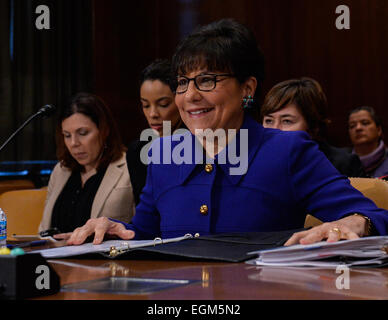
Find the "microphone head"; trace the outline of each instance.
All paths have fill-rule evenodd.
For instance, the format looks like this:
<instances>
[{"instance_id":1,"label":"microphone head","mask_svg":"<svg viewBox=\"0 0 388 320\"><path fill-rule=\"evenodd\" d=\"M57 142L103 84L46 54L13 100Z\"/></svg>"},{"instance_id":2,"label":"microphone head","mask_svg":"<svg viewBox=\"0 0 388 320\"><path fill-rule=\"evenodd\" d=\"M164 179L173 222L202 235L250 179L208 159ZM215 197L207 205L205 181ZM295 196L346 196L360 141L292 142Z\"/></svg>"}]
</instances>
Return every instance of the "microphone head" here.
<instances>
[{"instance_id":1,"label":"microphone head","mask_svg":"<svg viewBox=\"0 0 388 320\"><path fill-rule=\"evenodd\" d=\"M55 113L56 109L56 107L54 105L48 104L40 108L38 112L37 111L37 115L44 116L50 116Z\"/></svg>"}]
</instances>

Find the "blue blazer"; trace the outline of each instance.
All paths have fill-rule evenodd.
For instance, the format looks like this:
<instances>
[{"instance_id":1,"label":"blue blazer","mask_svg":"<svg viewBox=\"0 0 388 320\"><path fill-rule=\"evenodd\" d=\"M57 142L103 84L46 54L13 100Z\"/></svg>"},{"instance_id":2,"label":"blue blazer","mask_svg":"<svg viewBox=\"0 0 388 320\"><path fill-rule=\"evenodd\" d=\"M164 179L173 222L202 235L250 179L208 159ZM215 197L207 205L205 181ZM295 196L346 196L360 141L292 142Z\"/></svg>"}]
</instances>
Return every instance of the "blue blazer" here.
<instances>
[{"instance_id":1,"label":"blue blazer","mask_svg":"<svg viewBox=\"0 0 388 320\"><path fill-rule=\"evenodd\" d=\"M306 133L302 132L285 132L278 130L264 128L253 119L246 114L242 128L248 130L248 165L246 173L238 175L230 175L230 169L237 166L229 162L223 163L219 160L221 155L228 152L229 145L216 157L211 169L205 170L205 164L157 164L151 163L148 167L147 180L131 224L125 224L127 228L135 231L137 239L151 239L157 237L165 238L179 236L189 233L202 235L229 232L276 231L303 228L307 212L323 221L332 221L357 212L369 217L378 233L382 235L388 234L388 212L379 208L372 202L351 186L349 180L337 171ZM162 159L164 151L170 153L179 143L170 136L158 140ZM171 150L164 150L166 139L170 139L172 146ZM187 133L186 138L196 140L193 135ZM241 130L236 136L236 141L240 141ZM196 158L194 151L192 159Z\"/></svg>"}]
</instances>

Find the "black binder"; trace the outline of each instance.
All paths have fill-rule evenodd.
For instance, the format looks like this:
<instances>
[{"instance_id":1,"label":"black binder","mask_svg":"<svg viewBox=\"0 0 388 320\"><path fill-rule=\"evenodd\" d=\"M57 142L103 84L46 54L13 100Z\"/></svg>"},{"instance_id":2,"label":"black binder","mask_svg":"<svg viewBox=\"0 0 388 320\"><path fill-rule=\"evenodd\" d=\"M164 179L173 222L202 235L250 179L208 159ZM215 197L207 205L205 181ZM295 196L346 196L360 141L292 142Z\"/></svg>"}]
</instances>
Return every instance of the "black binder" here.
<instances>
[{"instance_id":1,"label":"black binder","mask_svg":"<svg viewBox=\"0 0 388 320\"><path fill-rule=\"evenodd\" d=\"M192 261L196 260L207 261L240 262L256 258L258 255L248 253L254 251L273 248L281 246L291 237L293 233L304 230L303 228L296 230L292 230L276 232L255 232L233 233L227 233L189 238L182 241L169 243L159 243L163 241L158 239L158 244L154 246L130 249L119 252L113 256L108 253L98 253L110 259L139 259L144 260L148 259L159 260L187 260Z\"/></svg>"}]
</instances>

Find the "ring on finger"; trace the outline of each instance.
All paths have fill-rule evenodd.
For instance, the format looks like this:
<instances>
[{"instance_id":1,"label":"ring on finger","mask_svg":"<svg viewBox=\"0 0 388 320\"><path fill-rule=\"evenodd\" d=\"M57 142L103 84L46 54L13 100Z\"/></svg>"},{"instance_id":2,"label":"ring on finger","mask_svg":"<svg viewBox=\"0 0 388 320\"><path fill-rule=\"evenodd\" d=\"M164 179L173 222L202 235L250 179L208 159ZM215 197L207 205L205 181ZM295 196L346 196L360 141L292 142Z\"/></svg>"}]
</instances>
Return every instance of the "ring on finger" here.
<instances>
[{"instance_id":1,"label":"ring on finger","mask_svg":"<svg viewBox=\"0 0 388 320\"><path fill-rule=\"evenodd\" d=\"M337 233L339 238L341 238L341 230L337 227L332 228L329 232L333 232Z\"/></svg>"}]
</instances>

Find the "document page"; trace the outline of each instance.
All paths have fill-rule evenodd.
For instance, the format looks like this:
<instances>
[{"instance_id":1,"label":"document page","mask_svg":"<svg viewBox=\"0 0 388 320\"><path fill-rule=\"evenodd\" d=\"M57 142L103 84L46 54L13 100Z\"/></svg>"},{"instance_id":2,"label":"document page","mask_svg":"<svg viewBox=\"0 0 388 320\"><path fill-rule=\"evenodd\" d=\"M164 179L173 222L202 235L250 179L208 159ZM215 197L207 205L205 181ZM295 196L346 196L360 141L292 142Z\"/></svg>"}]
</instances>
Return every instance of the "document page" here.
<instances>
[{"instance_id":1,"label":"document page","mask_svg":"<svg viewBox=\"0 0 388 320\"><path fill-rule=\"evenodd\" d=\"M135 248L158 245L165 243L181 241L192 237L193 236L188 234L181 237L171 238L167 239L163 239L157 238L153 240L111 240L105 241L99 245L95 245L92 243L86 243L81 245L75 246L66 246L33 251L30 253L40 253L43 257L48 258L61 258L85 254L92 253L105 252L109 252L111 247L114 246L118 250L127 250Z\"/></svg>"},{"instance_id":2,"label":"document page","mask_svg":"<svg viewBox=\"0 0 388 320\"><path fill-rule=\"evenodd\" d=\"M351 259L353 265L357 265L373 263L381 263L388 258L388 236L378 236L374 237L367 237L354 240L346 240L329 243L325 241L308 245L296 245L285 247L280 247L273 249L256 251L250 253L255 253L259 255L256 259L250 261L250 263L258 265L300 266L305 265L313 266L336 265L338 261L319 261L327 258L346 257Z\"/></svg>"}]
</instances>

